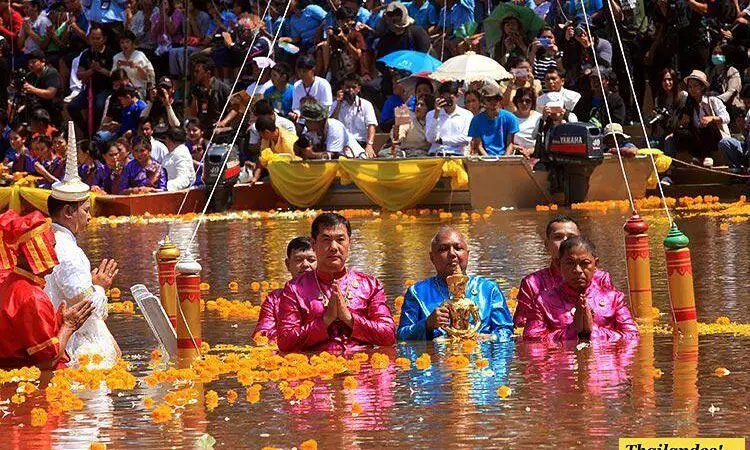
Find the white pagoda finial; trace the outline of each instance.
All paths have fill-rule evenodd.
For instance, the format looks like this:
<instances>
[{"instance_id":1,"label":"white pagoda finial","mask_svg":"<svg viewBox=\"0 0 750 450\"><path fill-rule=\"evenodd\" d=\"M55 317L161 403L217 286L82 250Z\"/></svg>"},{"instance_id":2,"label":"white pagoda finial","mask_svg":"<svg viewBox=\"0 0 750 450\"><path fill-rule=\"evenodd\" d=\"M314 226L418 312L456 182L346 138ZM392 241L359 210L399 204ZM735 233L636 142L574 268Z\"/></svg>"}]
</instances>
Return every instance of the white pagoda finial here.
<instances>
[{"instance_id":1,"label":"white pagoda finial","mask_svg":"<svg viewBox=\"0 0 750 450\"><path fill-rule=\"evenodd\" d=\"M70 120L68 123L68 143L66 153L66 168L63 180L57 182L52 185L52 197L63 201L77 202L85 200L89 197L90 187L80 179L78 168L77 147L75 134L74 123Z\"/></svg>"}]
</instances>

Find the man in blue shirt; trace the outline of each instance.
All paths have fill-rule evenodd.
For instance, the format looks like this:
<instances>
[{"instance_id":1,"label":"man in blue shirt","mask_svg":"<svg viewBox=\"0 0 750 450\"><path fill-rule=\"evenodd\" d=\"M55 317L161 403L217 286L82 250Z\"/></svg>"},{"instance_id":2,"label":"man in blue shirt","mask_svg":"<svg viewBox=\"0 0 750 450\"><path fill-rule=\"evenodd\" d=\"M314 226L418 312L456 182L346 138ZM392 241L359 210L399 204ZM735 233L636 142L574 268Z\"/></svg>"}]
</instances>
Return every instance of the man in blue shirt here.
<instances>
[{"instance_id":1,"label":"man in blue shirt","mask_svg":"<svg viewBox=\"0 0 750 450\"><path fill-rule=\"evenodd\" d=\"M518 120L513 114L500 108L501 94L498 86L487 83L481 91L486 102L485 111L479 114L472 119L469 129L469 135L472 139L471 146L472 154L500 156L513 154L513 137L519 130Z\"/></svg>"},{"instance_id":2,"label":"man in blue shirt","mask_svg":"<svg viewBox=\"0 0 750 450\"><path fill-rule=\"evenodd\" d=\"M443 303L450 298L446 277L455 273L458 268L465 274L468 263L469 249L464 236L457 230L449 226L442 226L432 240L429 256L436 272L436 276L420 281L408 289L405 296L396 337L400 340L430 340L445 334L444 328L450 326L450 312ZM513 322L504 296L495 280L471 275L467 283L464 296L477 304L481 324L478 329L479 334L493 335L496 340L509 341L513 333Z\"/></svg>"},{"instance_id":3,"label":"man in blue shirt","mask_svg":"<svg viewBox=\"0 0 750 450\"><path fill-rule=\"evenodd\" d=\"M273 85L266 90L263 97L269 100L275 110L285 117L292 111L293 99L293 93L294 89L293 84L289 83L292 73L290 66L286 63L280 62L275 65L271 72L271 80Z\"/></svg>"},{"instance_id":4,"label":"man in blue shirt","mask_svg":"<svg viewBox=\"0 0 750 450\"><path fill-rule=\"evenodd\" d=\"M438 22L438 14L434 5L427 0L413 0L412 2L404 3L407 8L410 17L414 19L415 23L429 32L431 27L435 26Z\"/></svg>"},{"instance_id":5,"label":"man in blue shirt","mask_svg":"<svg viewBox=\"0 0 750 450\"><path fill-rule=\"evenodd\" d=\"M137 130L141 113L146 106L144 102L138 98L136 90L131 86L123 86L117 91L116 95L122 107L121 111L122 115L118 135L122 136L129 131L135 134Z\"/></svg>"},{"instance_id":6,"label":"man in blue shirt","mask_svg":"<svg viewBox=\"0 0 750 450\"><path fill-rule=\"evenodd\" d=\"M280 42L285 42L292 43L304 49L312 47L320 38L321 25L324 21L327 15L326 11L318 5L313 4L309 4L309 0L291 0L290 10L293 11L288 20L289 24L288 32L289 36L279 39Z\"/></svg>"}]
</instances>

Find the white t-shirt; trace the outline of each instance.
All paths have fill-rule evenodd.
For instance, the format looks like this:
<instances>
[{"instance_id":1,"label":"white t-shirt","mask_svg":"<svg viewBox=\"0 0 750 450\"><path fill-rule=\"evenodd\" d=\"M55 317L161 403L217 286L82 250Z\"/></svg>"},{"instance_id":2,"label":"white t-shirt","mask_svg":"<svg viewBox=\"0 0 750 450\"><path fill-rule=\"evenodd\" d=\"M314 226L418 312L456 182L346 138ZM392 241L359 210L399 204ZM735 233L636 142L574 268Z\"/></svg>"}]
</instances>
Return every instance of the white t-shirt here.
<instances>
[{"instance_id":1,"label":"white t-shirt","mask_svg":"<svg viewBox=\"0 0 750 450\"><path fill-rule=\"evenodd\" d=\"M561 96L564 103L564 106L567 111L573 111L581 96L582 95L577 92L563 88L558 92L547 92L538 98L536 110L542 112L547 103Z\"/></svg>"},{"instance_id":2,"label":"white t-shirt","mask_svg":"<svg viewBox=\"0 0 750 450\"><path fill-rule=\"evenodd\" d=\"M316 76L310 88L303 86L303 80L299 80L294 84L292 110L299 112L300 110L300 103L303 98L308 95L314 97L319 103L329 109L333 102L331 87L328 81L320 77Z\"/></svg>"},{"instance_id":3,"label":"white t-shirt","mask_svg":"<svg viewBox=\"0 0 750 450\"><path fill-rule=\"evenodd\" d=\"M172 151L165 155L162 162L162 167L167 171L167 191L175 191L189 188L195 183L196 175L195 169L193 163L192 157L188 148L182 143Z\"/></svg>"},{"instance_id":4,"label":"white t-shirt","mask_svg":"<svg viewBox=\"0 0 750 450\"><path fill-rule=\"evenodd\" d=\"M346 128L358 142L367 142L367 132L368 126L372 125L377 126L378 124L373 105L367 100L357 97L352 105L345 101L343 102L337 118ZM330 109L332 115L339 102L335 100Z\"/></svg>"},{"instance_id":5,"label":"white t-shirt","mask_svg":"<svg viewBox=\"0 0 750 450\"><path fill-rule=\"evenodd\" d=\"M260 95L264 94L266 90L272 86L273 86L272 80L268 80L268 81L264 83L258 87L255 93L257 95L261 94ZM253 95L253 90L254 90L257 83L258 82L251 82L246 89L247 94L249 95Z\"/></svg>"},{"instance_id":6,"label":"white t-shirt","mask_svg":"<svg viewBox=\"0 0 750 450\"><path fill-rule=\"evenodd\" d=\"M283 117L278 114L275 114L275 124L277 128L282 128L294 135L298 134L297 133L296 128L293 122ZM260 137L255 127L255 123L253 123L249 130L248 140L248 144L253 145L260 143Z\"/></svg>"},{"instance_id":7,"label":"white t-shirt","mask_svg":"<svg viewBox=\"0 0 750 450\"><path fill-rule=\"evenodd\" d=\"M152 148L151 149L151 158L161 164L162 164L164 158L169 152L165 144L160 141L156 139L152 136L150 140Z\"/></svg>"},{"instance_id":8,"label":"white t-shirt","mask_svg":"<svg viewBox=\"0 0 750 450\"><path fill-rule=\"evenodd\" d=\"M519 129L514 138L513 143L526 148L534 148L536 141L534 134L537 127L540 121L543 117L541 113L531 110L528 118L522 119L517 116L519 123Z\"/></svg>"},{"instance_id":9,"label":"white t-shirt","mask_svg":"<svg viewBox=\"0 0 750 450\"><path fill-rule=\"evenodd\" d=\"M152 64L143 52L135 49L128 59L123 52L119 52L114 56L113 61L112 71L120 68L124 69L127 74L129 79L134 87L140 92L140 94L145 96L149 83L155 86L155 72ZM133 63L135 67L120 64L121 61L129 61ZM138 69L140 66L145 72L145 77L142 76Z\"/></svg>"},{"instance_id":10,"label":"white t-shirt","mask_svg":"<svg viewBox=\"0 0 750 450\"><path fill-rule=\"evenodd\" d=\"M326 138L325 147L327 152L336 153L352 158L357 158L366 152L347 130L341 122L332 118L328 118L326 128ZM321 141L322 137L305 129L303 133L310 141L313 146L318 145Z\"/></svg>"}]
</instances>

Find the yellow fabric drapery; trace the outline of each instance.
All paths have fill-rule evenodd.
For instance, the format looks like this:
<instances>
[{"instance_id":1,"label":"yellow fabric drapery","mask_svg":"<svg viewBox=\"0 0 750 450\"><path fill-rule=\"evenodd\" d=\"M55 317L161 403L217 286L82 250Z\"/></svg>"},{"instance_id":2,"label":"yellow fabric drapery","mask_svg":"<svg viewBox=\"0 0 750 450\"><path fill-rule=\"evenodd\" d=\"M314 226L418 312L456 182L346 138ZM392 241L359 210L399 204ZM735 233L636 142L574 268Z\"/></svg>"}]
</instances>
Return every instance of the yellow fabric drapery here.
<instances>
[{"instance_id":1,"label":"yellow fabric drapery","mask_svg":"<svg viewBox=\"0 0 750 450\"><path fill-rule=\"evenodd\" d=\"M274 188L285 200L298 207L311 207L317 204L327 191L337 175L338 165L337 161L331 161L321 164L299 163L292 164L288 155L276 155L269 149L265 149L261 154L261 163L268 168L271 181Z\"/></svg>"},{"instance_id":2,"label":"yellow fabric drapery","mask_svg":"<svg viewBox=\"0 0 750 450\"><path fill-rule=\"evenodd\" d=\"M7 209L12 209L20 213L23 211L23 206L22 199L35 209L40 211L48 216L47 204L47 200L52 191L46 189L27 187L19 185L11 185L10 187L0 187L0 211ZM90 193L92 216L95 216L95 200L96 194Z\"/></svg>"},{"instance_id":3,"label":"yellow fabric drapery","mask_svg":"<svg viewBox=\"0 0 750 450\"><path fill-rule=\"evenodd\" d=\"M664 154L661 150L652 148L644 148L637 151L638 155L653 155L656 168L658 173L662 173L669 169L672 163L672 158ZM655 189L659 180L658 174L652 171L647 180L647 189Z\"/></svg>"},{"instance_id":4,"label":"yellow fabric drapery","mask_svg":"<svg viewBox=\"0 0 750 450\"><path fill-rule=\"evenodd\" d=\"M339 163L342 180L347 177L374 202L383 208L394 211L405 209L415 206L421 199L433 189L441 176L452 176L452 188L468 185L468 177L461 160L447 160L436 158L426 158L403 160L365 160L340 158Z\"/></svg>"},{"instance_id":5,"label":"yellow fabric drapery","mask_svg":"<svg viewBox=\"0 0 750 450\"><path fill-rule=\"evenodd\" d=\"M438 180L443 176L451 178L451 188L456 189L468 188L468 175L461 159L424 158L404 160L366 160L342 158L322 163L290 163L289 155L278 155L267 149L261 153L261 163L268 168L272 184L278 193L292 204L301 207L310 207L316 205L325 194L338 174L341 185L353 183L369 197L373 202L386 209L399 210L412 207L434 188Z\"/></svg>"}]
</instances>

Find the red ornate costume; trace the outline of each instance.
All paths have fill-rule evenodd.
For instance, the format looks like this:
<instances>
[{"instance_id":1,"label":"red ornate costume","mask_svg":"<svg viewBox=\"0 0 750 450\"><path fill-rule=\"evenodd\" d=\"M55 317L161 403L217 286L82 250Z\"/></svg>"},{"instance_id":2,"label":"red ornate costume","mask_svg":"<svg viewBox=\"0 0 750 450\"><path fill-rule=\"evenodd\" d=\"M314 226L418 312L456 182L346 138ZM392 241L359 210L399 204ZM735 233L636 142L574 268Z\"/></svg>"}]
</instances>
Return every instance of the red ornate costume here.
<instances>
[{"instance_id":1,"label":"red ornate costume","mask_svg":"<svg viewBox=\"0 0 750 450\"><path fill-rule=\"evenodd\" d=\"M59 321L49 298L43 289L45 280L40 276L49 271L57 262L54 246L54 238L49 224L41 213L37 212L21 217L11 210L0 216L0 230L2 234L2 253L5 257L0 259L3 271L0 279L0 366L9 367L35 365L55 359L59 352L59 344L57 336L59 331ZM18 254L22 253L36 275L15 265Z\"/></svg>"}]
</instances>

